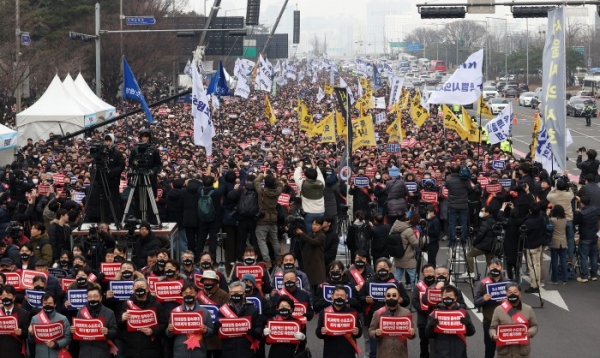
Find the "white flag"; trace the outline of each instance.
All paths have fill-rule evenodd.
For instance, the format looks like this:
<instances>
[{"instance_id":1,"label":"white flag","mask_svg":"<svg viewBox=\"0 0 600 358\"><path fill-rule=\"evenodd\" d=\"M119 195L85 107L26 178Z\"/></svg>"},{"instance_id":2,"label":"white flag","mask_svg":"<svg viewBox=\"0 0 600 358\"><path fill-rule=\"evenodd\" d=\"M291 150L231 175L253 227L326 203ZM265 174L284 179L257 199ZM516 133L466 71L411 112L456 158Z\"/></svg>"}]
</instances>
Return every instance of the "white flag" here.
<instances>
[{"instance_id":1,"label":"white flag","mask_svg":"<svg viewBox=\"0 0 600 358\"><path fill-rule=\"evenodd\" d=\"M496 144L507 140L510 135L511 131L512 105L510 101L509 101L508 105L500 112L498 116L489 122L485 126L487 131L490 144Z\"/></svg>"},{"instance_id":2,"label":"white flag","mask_svg":"<svg viewBox=\"0 0 600 358\"><path fill-rule=\"evenodd\" d=\"M319 104L321 100L325 97L325 93L321 87L320 86L318 92L317 97L317 101Z\"/></svg>"},{"instance_id":3,"label":"white flag","mask_svg":"<svg viewBox=\"0 0 600 358\"><path fill-rule=\"evenodd\" d=\"M404 77L399 77L393 76L392 79L390 86L390 91L389 106L390 106L398 101L400 97L402 90L404 79Z\"/></svg>"},{"instance_id":4,"label":"white flag","mask_svg":"<svg viewBox=\"0 0 600 358\"><path fill-rule=\"evenodd\" d=\"M311 82L313 83L317 83L317 73L315 70L313 73L312 80Z\"/></svg>"},{"instance_id":5,"label":"white flag","mask_svg":"<svg viewBox=\"0 0 600 358\"><path fill-rule=\"evenodd\" d=\"M384 124L386 121L386 116L385 112L381 112L376 114L376 124Z\"/></svg>"},{"instance_id":6,"label":"white flag","mask_svg":"<svg viewBox=\"0 0 600 358\"><path fill-rule=\"evenodd\" d=\"M190 60L188 60L185 66L184 71L185 74L191 77L192 75L191 68L191 64Z\"/></svg>"},{"instance_id":7,"label":"white flag","mask_svg":"<svg viewBox=\"0 0 600 358\"><path fill-rule=\"evenodd\" d=\"M216 94L214 93L212 93L210 97L211 102L213 110L220 108L220 103Z\"/></svg>"},{"instance_id":8,"label":"white flag","mask_svg":"<svg viewBox=\"0 0 600 358\"><path fill-rule=\"evenodd\" d=\"M302 71L299 71L297 79L297 82L301 82L304 78L305 76L305 72L301 70Z\"/></svg>"},{"instance_id":9,"label":"white flag","mask_svg":"<svg viewBox=\"0 0 600 358\"><path fill-rule=\"evenodd\" d=\"M272 66L259 55L258 74L257 78L258 86L258 90L269 92L271 92L272 86L272 76L273 70Z\"/></svg>"},{"instance_id":10,"label":"white flag","mask_svg":"<svg viewBox=\"0 0 600 358\"><path fill-rule=\"evenodd\" d=\"M385 98L386 97L373 97L374 100L373 103L374 108L379 109L386 109Z\"/></svg>"},{"instance_id":11,"label":"white flag","mask_svg":"<svg viewBox=\"0 0 600 358\"><path fill-rule=\"evenodd\" d=\"M202 82L202 78L198 72L195 60L192 64L192 115L194 119L194 143L198 146L202 146L205 148L207 157L212 155L212 139L215 135L215 131L213 123L211 119L211 114L207 96Z\"/></svg>"},{"instance_id":12,"label":"white flag","mask_svg":"<svg viewBox=\"0 0 600 358\"><path fill-rule=\"evenodd\" d=\"M420 103L423 108L428 112L429 112L429 106L427 103L428 97L429 99L429 94L427 90L426 84L425 83L423 90L420 94L420 99L421 99Z\"/></svg>"},{"instance_id":13,"label":"white flag","mask_svg":"<svg viewBox=\"0 0 600 358\"><path fill-rule=\"evenodd\" d=\"M447 81L437 90L433 92L428 100L427 104L472 104L477 101L481 93L483 56L483 49L470 55L468 59L462 64L457 69Z\"/></svg>"},{"instance_id":14,"label":"white flag","mask_svg":"<svg viewBox=\"0 0 600 358\"><path fill-rule=\"evenodd\" d=\"M347 88L348 94L350 101L351 106L355 102L353 94L351 89L343 79L340 75L339 80L340 78L340 87L344 87Z\"/></svg>"},{"instance_id":15,"label":"white flag","mask_svg":"<svg viewBox=\"0 0 600 358\"><path fill-rule=\"evenodd\" d=\"M234 95L237 96L241 97L245 99L248 99L250 92L250 88L245 78L246 77L240 77L238 79Z\"/></svg>"},{"instance_id":16,"label":"white flag","mask_svg":"<svg viewBox=\"0 0 600 358\"><path fill-rule=\"evenodd\" d=\"M535 149L535 161L541 163L544 169L546 169L549 173L553 170L558 170L559 168L558 164L555 159L553 154L545 121L542 120L541 123L540 131L538 136L537 145Z\"/></svg>"}]
</instances>

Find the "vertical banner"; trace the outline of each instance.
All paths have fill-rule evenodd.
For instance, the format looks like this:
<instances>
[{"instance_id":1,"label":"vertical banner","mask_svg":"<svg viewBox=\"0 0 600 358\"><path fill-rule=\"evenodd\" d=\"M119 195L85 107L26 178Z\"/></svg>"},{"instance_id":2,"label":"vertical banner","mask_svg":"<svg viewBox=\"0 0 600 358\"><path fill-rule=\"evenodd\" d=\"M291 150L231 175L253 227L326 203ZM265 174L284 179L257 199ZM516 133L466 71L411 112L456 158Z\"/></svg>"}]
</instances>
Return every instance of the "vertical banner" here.
<instances>
[{"instance_id":1,"label":"vertical banner","mask_svg":"<svg viewBox=\"0 0 600 358\"><path fill-rule=\"evenodd\" d=\"M543 72L542 89L543 97L542 103L543 118L547 133L550 145L557 164L562 170L566 170L566 140L567 136L566 125L566 108L564 103L566 82L565 77L566 68L565 51L565 16L563 7L560 7L548 12L548 24L547 35L543 53Z\"/></svg>"}]
</instances>

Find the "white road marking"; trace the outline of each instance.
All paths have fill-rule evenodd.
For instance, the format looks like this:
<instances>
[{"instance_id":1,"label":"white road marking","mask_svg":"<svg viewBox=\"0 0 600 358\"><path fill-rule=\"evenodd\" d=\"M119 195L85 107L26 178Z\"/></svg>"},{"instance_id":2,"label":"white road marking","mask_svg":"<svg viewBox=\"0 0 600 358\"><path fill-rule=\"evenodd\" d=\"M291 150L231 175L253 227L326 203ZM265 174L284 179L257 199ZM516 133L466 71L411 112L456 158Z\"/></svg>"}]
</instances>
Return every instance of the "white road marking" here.
<instances>
[{"instance_id":1,"label":"white road marking","mask_svg":"<svg viewBox=\"0 0 600 358\"><path fill-rule=\"evenodd\" d=\"M569 310L567 305L560 294L558 290L547 290L539 286L540 294L532 294L539 297L541 293L542 299L551 303L569 312ZM531 282L531 278L527 276L523 276L523 280L524 280L530 283Z\"/></svg>"}]
</instances>

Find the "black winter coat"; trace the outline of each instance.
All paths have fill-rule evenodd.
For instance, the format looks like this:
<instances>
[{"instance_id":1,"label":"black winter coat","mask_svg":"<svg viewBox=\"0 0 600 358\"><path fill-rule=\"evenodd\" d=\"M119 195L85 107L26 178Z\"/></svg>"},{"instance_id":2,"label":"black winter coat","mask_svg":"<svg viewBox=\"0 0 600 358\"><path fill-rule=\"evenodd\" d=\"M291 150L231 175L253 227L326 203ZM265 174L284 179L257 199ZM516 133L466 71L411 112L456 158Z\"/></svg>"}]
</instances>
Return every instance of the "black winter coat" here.
<instances>
[{"instance_id":1,"label":"black winter coat","mask_svg":"<svg viewBox=\"0 0 600 358\"><path fill-rule=\"evenodd\" d=\"M476 236L475 240L473 242L474 247L481 250L485 252L492 252L495 240L495 236L493 228L495 221L491 214L481 220L479 229Z\"/></svg>"},{"instance_id":2,"label":"black winter coat","mask_svg":"<svg viewBox=\"0 0 600 358\"><path fill-rule=\"evenodd\" d=\"M371 253L374 262L377 258L384 257L389 257L386 246L386 241L389 235L390 231L390 225L381 223L383 224L374 225L370 230L371 244Z\"/></svg>"},{"instance_id":3,"label":"black winter coat","mask_svg":"<svg viewBox=\"0 0 600 358\"><path fill-rule=\"evenodd\" d=\"M198 190L201 186L201 183L197 180L193 179L188 182L186 187L183 190L184 197L183 198L183 218L182 220L184 228L196 228L199 226L198 211L198 203L199 197Z\"/></svg>"},{"instance_id":4,"label":"black winter coat","mask_svg":"<svg viewBox=\"0 0 600 358\"><path fill-rule=\"evenodd\" d=\"M89 358L101 358L110 356L109 347L105 340L99 341L79 341L79 356ZM117 334L117 325L114 312L103 305L96 311L88 308L89 311L93 318L100 318L103 322L108 331L107 339L114 340ZM79 318L84 318L79 310L77 317Z\"/></svg>"},{"instance_id":5,"label":"black winter coat","mask_svg":"<svg viewBox=\"0 0 600 358\"><path fill-rule=\"evenodd\" d=\"M325 265L326 267L332 262L336 259L339 242L339 237L336 228L331 227L329 231L325 232L326 237L324 251Z\"/></svg>"},{"instance_id":6,"label":"black winter coat","mask_svg":"<svg viewBox=\"0 0 600 358\"><path fill-rule=\"evenodd\" d=\"M248 358L255 358L255 353L251 348L251 341L244 336L231 338L222 339L222 357ZM263 327L259 318L259 313L257 308L252 304L245 304L237 314L238 317L250 317L252 326L251 331L251 337L258 339L262 338ZM224 318L224 316L219 311L219 318ZM233 311L236 312L234 308L230 306Z\"/></svg>"},{"instance_id":7,"label":"black winter coat","mask_svg":"<svg viewBox=\"0 0 600 358\"><path fill-rule=\"evenodd\" d=\"M546 227L543 217L539 215L534 216L530 214L524 222L527 228L527 242L525 242L525 248L529 249L533 249L538 248L542 246L544 241L544 234ZM598 222L595 220L594 225Z\"/></svg>"},{"instance_id":8,"label":"black winter coat","mask_svg":"<svg viewBox=\"0 0 600 358\"><path fill-rule=\"evenodd\" d=\"M137 254L137 258L136 267L142 267L146 266L147 262L147 257L149 252L159 250L162 246L162 241L151 232L148 236L144 238L138 235L137 242L138 250Z\"/></svg>"},{"instance_id":9,"label":"black winter coat","mask_svg":"<svg viewBox=\"0 0 600 358\"><path fill-rule=\"evenodd\" d=\"M315 332L318 338L324 340L323 351L323 358L353 358L356 356L356 352L350 343L344 335L331 336L322 334L321 329L324 325L324 316L325 312L321 311L319 315L317 327ZM356 326L358 329L358 334L351 336L356 340L362 336L362 326L361 322L358 318L356 321ZM345 306L339 311L333 311L343 313L354 313L358 314L355 309Z\"/></svg>"},{"instance_id":10,"label":"black winter coat","mask_svg":"<svg viewBox=\"0 0 600 358\"><path fill-rule=\"evenodd\" d=\"M462 338L455 334L439 334L434 332L435 325L433 323L434 317L429 315L427 325L425 330L426 336L433 340L433 353L436 358L467 358L467 350L466 343ZM468 312L467 312L466 317L468 321L466 324L466 336L470 337L474 335L476 331ZM445 307L440 305L437 309L443 311L450 310ZM452 310L461 309L457 304Z\"/></svg>"},{"instance_id":11,"label":"black winter coat","mask_svg":"<svg viewBox=\"0 0 600 358\"><path fill-rule=\"evenodd\" d=\"M468 210L468 195L473 189L469 180L461 179L458 173L453 173L447 178L445 182L445 186L448 190L448 207L452 209L461 209Z\"/></svg>"},{"instance_id":12,"label":"black winter coat","mask_svg":"<svg viewBox=\"0 0 600 358\"><path fill-rule=\"evenodd\" d=\"M584 179L587 174L593 174L596 182L598 182L598 170L600 166L600 161L596 160L597 159L591 160L589 159L585 161L582 161L582 156L578 155L576 164L578 169L581 169L581 173L580 178Z\"/></svg>"},{"instance_id":13,"label":"black winter coat","mask_svg":"<svg viewBox=\"0 0 600 358\"><path fill-rule=\"evenodd\" d=\"M588 242L597 240L596 234L598 230L597 226L598 220L598 209L594 206L590 205L583 208L579 211L575 213L574 218L574 225L577 225L579 229L580 240Z\"/></svg>"},{"instance_id":14,"label":"black winter coat","mask_svg":"<svg viewBox=\"0 0 600 358\"><path fill-rule=\"evenodd\" d=\"M183 228L184 199L186 195L185 189L170 189L166 196L166 201L167 221L172 222L176 222L180 228Z\"/></svg>"},{"instance_id":15,"label":"black winter coat","mask_svg":"<svg viewBox=\"0 0 600 358\"><path fill-rule=\"evenodd\" d=\"M129 308L124 300L121 309L117 315L118 319L118 326L121 332L124 332L125 349L125 356L129 358L162 358L162 338L166 330L168 323L168 319L167 314L161 304L157 302L154 296L149 295L145 302L138 301L133 294L130 299L139 307L143 310L152 310L156 312L158 325L152 328L153 333L150 337L139 331L127 332L126 321L121 320L122 314Z\"/></svg>"}]
</instances>

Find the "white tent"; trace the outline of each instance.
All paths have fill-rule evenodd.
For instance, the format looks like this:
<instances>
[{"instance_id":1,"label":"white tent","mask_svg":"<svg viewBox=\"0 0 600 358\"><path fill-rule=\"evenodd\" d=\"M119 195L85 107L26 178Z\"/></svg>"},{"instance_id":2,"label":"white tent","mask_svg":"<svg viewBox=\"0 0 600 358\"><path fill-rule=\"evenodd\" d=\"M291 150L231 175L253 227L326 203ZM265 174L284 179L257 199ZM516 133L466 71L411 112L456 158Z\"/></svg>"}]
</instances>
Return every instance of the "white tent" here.
<instances>
[{"instance_id":1,"label":"white tent","mask_svg":"<svg viewBox=\"0 0 600 358\"><path fill-rule=\"evenodd\" d=\"M3 125L0 125L0 165L10 164L15 160L14 155L14 150L17 145L17 141L18 133L14 130L7 127Z\"/></svg>"},{"instance_id":2,"label":"white tent","mask_svg":"<svg viewBox=\"0 0 600 358\"><path fill-rule=\"evenodd\" d=\"M75 80L75 86L79 89L80 93L94 103L100 108L101 108L103 113L98 113L98 122L101 122L114 116L116 111L115 107L105 102L97 96L91 89L81 74L80 72Z\"/></svg>"},{"instance_id":3,"label":"white tent","mask_svg":"<svg viewBox=\"0 0 600 358\"><path fill-rule=\"evenodd\" d=\"M96 122L96 112L92 109L86 108L80 104L77 100L69 95L65 89L58 75L56 75L44 93L32 106L17 114L16 122L18 134L18 143L22 146L26 144L27 138L31 138L35 141L42 139L48 139L49 133L62 134L83 129L87 124Z\"/></svg>"},{"instance_id":4,"label":"white tent","mask_svg":"<svg viewBox=\"0 0 600 358\"><path fill-rule=\"evenodd\" d=\"M85 125L87 127L98 123L104 121L104 108L95 103L91 100L84 96L82 92L76 85L72 77L68 73L63 82L63 86L68 95L69 95L79 103L82 107L87 108L93 110L96 116L96 122L86 122ZM102 116L102 119L99 117Z\"/></svg>"}]
</instances>

